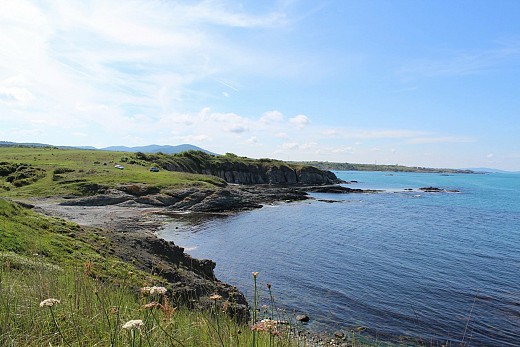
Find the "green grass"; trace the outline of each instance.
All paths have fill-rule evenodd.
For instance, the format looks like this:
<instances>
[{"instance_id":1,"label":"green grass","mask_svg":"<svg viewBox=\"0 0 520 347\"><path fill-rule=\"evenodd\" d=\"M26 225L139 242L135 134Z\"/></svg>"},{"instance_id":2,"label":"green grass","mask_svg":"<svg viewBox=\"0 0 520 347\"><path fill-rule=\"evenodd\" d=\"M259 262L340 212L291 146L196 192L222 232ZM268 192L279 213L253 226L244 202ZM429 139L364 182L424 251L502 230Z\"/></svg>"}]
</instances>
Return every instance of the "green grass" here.
<instances>
[{"instance_id":1,"label":"green grass","mask_svg":"<svg viewBox=\"0 0 520 347\"><path fill-rule=\"evenodd\" d=\"M246 325L237 324L219 309L206 312L189 310L183 306L172 306L165 295L158 294L150 296L136 292L131 286L117 286L97 280L78 270L51 270L46 266L26 269L21 266L14 266L17 261L24 263L32 261L30 257L18 256L17 260L2 258L0 265L0 346L184 346L188 347L211 346L252 346L253 336L257 337L254 346L303 346L303 342L289 336L290 331L285 331L281 336L273 336L267 332L255 333ZM122 325L131 320L143 320L143 325L138 329L125 329ZM60 303L50 307L40 307L40 302L49 298L60 299ZM157 302L157 306L148 309L144 305Z\"/></svg>"},{"instance_id":2,"label":"green grass","mask_svg":"<svg viewBox=\"0 0 520 347\"><path fill-rule=\"evenodd\" d=\"M109 242L97 236L94 229L84 229L72 223L40 215L7 200L0 199L0 322L0 346L212 346L252 346L251 342L256 335L255 346L302 346L298 340L289 336L290 329L285 329L280 336L274 336L266 332L252 332L248 325L236 323L221 308L234 303L222 305L217 298L211 311L191 311L181 302L172 302L169 295L144 295L139 289L145 286L155 285L168 286L162 278L142 272L131 265L103 253L103 243ZM122 328L124 323L136 319L143 320L144 324L140 330L129 330ZM59 299L60 303L52 307L40 307L40 302L49 298ZM155 308L144 308L151 302L159 303Z\"/></svg>"},{"instance_id":3,"label":"green grass","mask_svg":"<svg viewBox=\"0 0 520 347\"><path fill-rule=\"evenodd\" d=\"M153 163L131 159L132 153L68 149L21 147L0 147L0 195L14 197L53 196L72 194L86 195L90 193L93 186L102 187L115 187L120 184L133 183L144 183L159 189L191 187L193 186L210 188L225 185L225 181L213 176L168 171L152 172L148 171ZM1 170L3 162L5 166L20 167L20 164L25 164L35 171L33 177L27 178L19 178L9 182L16 173L11 173L11 177ZM123 165L126 169L120 170L113 166L117 164Z\"/></svg>"},{"instance_id":4,"label":"green grass","mask_svg":"<svg viewBox=\"0 0 520 347\"><path fill-rule=\"evenodd\" d=\"M136 271L132 265L122 261L118 258L110 256L110 240L99 234L93 229L83 228L74 223L55 218L43 216L9 201L0 198L0 250L4 259L10 259L5 255L14 254L36 262L55 264L64 268L83 268L88 264L91 274L100 279L109 279L113 282L128 282L137 285L151 281L160 281L160 279L140 271Z\"/></svg>"}]
</instances>

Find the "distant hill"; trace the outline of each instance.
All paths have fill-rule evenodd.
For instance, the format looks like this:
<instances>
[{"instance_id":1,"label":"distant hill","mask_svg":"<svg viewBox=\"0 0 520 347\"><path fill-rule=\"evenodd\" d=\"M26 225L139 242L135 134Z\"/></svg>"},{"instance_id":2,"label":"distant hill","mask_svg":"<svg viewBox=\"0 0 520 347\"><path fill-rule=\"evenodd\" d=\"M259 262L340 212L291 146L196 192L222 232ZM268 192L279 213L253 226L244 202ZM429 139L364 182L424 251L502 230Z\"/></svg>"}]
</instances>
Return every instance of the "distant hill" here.
<instances>
[{"instance_id":1,"label":"distant hill","mask_svg":"<svg viewBox=\"0 0 520 347\"><path fill-rule=\"evenodd\" d=\"M52 145L37 143L20 143L5 141L0 141L0 146L6 147L7 146L18 146L37 147L53 147Z\"/></svg>"},{"instance_id":2,"label":"distant hill","mask_svg":"<svg viewBox=\"0 0 520 347\"><path fill-rule=\"evenodd\" d=\"M120 146L113 146L102 148L100 150L112 151L133 152L152 153L156 153L160 152L166 154L174 154L188 151L190 150L201 151L208 154L215 155L217 154L209 151L193 145L187 144L183 144L175 146L167 145L157 145L153 145L132 147Z\"/></svg>"},{"instance_id":3,"label":"distant hill","mask_svg":"<svg viewBox=\"0 0 520 347\"><path fill-rule=\"evenodd\" d=\"M0 147L18 146L31 147L53 147L63 149L73 149L98 150L128 152L156 153L161 152L167 154L175 154L191 150L200 151L213 155L217 155L217 154L193 145L187 144L183 144L175 146L165 145L153 145L132 147L122 146L113 146L102 148L98 148L91 146L57 146L48 144L36 143L21 143L5 141L0 141Z\"/></svg>"}]
</instances>

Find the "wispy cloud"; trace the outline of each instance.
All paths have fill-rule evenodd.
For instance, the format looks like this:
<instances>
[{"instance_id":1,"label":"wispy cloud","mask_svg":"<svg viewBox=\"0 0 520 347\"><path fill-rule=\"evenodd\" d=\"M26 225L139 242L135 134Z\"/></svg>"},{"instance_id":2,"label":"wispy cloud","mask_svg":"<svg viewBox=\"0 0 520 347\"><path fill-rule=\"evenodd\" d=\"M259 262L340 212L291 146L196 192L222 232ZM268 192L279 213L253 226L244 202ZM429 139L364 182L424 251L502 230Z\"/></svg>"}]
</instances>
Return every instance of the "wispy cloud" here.
<instances>
[{"instance_id":1,"label":"wispy cloud","mask_svg":"<svg viewBox=\"0 0 520 347\"><path fill-rule=\"evenodd\" d=\"M514 64L518 66L518 61L520 58L520 43L516 42L504 43L497 47L478 51L464 51L446 52L440 53L445 56L437 59L426 59L409 62L407 66L401 68L398 72L401 76L408 77L443 77L479 74L499 70L503 65L510 64Z\"/></svg>"},{"instance_id":2,"label":"wispy cloud","mask_svg":"<svg viewBox=\"0 0 520 347\"><path fill-rule=\"evenodd\" d=\"M445 143L470 143L475 142L478 140L476 139L471 137L461 136L460 137L454 136L447 136L443 137L420 137L411 139L407 141L407 143L412 144L424 144Z\"/></svg>"},{"instance_id":3,"label":"wispy cloud","mask_svg":"<svg viewBox=\"0 0 520 347\"><path fill-rule=\"evenodd\" d=\"M300 129L304 128L305 127L310 123L310 119L307 116L303 115L300 114L289 119L290 123L291 123Z\"/></svg>"},{"instance_id":4,"label":"wispy cloud","mask_svg":"<svg viewBox=\"0 0 520 347\"><path fill-rule=\"evenodd\" d=\"M46 3L21 0L1 2L0 7L0 24L2 31L0 38L0 104L9 106L9 110L0 110L7 117L20 117L11 113L14 108L32 108L25 117L31 120L34 113L51 114L57 122L73 118L82 123L103 123L108 118L130 118L140 113L159 115L177 108L186 100L190 102L207 97L208 91L194 89L192 85L201 81L213 80L235 92L239 91L235 84L220 76L238 70L251 72L269 61L266 56L245 51L240 42L224 38L220 33L227 28L278 28L287 24L286 14L274 7L258 13L247 12L227 1L202 1L191 4L175 1L162 2L142 1L121 2L117 1L50 1Z\"/></svg>"}]
</instances>

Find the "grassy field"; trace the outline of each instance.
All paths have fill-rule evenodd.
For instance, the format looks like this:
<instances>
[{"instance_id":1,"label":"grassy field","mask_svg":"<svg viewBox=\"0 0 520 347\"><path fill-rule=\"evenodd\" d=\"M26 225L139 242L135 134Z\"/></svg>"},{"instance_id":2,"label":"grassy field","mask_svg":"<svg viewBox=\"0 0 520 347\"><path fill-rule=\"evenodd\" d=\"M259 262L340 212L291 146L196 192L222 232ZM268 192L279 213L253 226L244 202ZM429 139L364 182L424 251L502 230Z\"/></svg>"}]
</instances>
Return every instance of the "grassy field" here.
<instances>
[{"instance_id":1,"label":"grassy field","mask_svg":"<svg viewBox=\"0 0 520 347\"><path fill-rule=\"evenodd\" d=\"M148 274L101 251L106 240L98 237L94 231L85 230L79 226L59 219L42 216L7 200L0 199L0 329L0 346L212 346L305 346L304 342L291 335L291 325L249 325L236 322L223 312L221 298L214 297L215 306L210 311L196 311L187 309L182 303L173 301L166 282L159 277ZM165 289L153 291L151 286Z\"/></svg>"},{"instance_id":2,"label":"grassy field","mask_svg":"<svg viewBox=\"0 0 520 347\"><path fill-rule=\"evenodd\" d=\"M167 171L149 172L153 163L133 159L131 153L84 150L60 149L49 147L40 148L24 147L0 147L0 195L11 197L53 196L70 194L89 195L98 186L114 187L120 184L131 183L145 183L158 189L187 187L191 186L206 187L213 187L226 185L224 181L216 177L203 175ZM117 169L114 165L122 165L125 169Z\"/></svg>"}]
</instances>

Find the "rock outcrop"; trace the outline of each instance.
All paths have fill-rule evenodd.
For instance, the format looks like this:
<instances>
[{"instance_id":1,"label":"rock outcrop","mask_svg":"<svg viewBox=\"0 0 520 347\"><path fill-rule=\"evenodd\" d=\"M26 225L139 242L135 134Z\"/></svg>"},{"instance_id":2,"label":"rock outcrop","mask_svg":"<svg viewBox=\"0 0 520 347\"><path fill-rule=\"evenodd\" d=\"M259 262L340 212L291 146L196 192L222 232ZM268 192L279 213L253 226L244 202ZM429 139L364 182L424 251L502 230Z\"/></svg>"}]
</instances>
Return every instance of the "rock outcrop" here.
<instances>
[{"instance_id":1,"label":"rock outcrop","mask_svg":"<svg viewBox=\"0 0 520 347\"><path fill-rule=\"evenodd\" d=\"M234 155L214 156L198 151L189 151L180 154L171 156L162 154L153 154L147 155L143 153L136 154L137 159L147 161L156 164L169 171L175 171L202 174L216 176L228 183L247 185L259 184L280 185L311 185L334 184L343 183L335 174L329 171L324 171L311 166L296 165L277 160L267 159L255 159L240 157Z\"/></svg>"},{"instance_id":2,"label":"rock outcrop","mask_svg":"<svg viewBox=\"0 0 520 347\"><path fill-rule=\"evenodd\" d=\"M268 166L247 164L243 163L233 163L229 162L207 168L194 173L197 173L216 176L224 180L229 183L249 185L256 184L285 185L312 185L333 184L342 183L331 171L323 171L313 167L292 168L286 165ZM169 165L164 168L171 171L183 171L183 169L174 165Z\"/></svg>"},{"instance_id":3,"label":"rock outcrop","mask_svg":"<svg viewBox=\"0 0 520 347\"><path fill-rule=\"evenodd\" d=\"M111 240L111 253L125 261L133 264L142 270L159 275L170 283L175 300L187 303L204 308L208 308L213 304L208 297L213 294L218 294L231 304L226 306L227 313L241 321L247 321L249 314L249 308L245 297L237 288L219 281L214 274L215 262L208 260L201 260L193 258L184 252L183 248L148 233L112 233L105 230L99 230L98 233L105 233L107 238Z\"/></svg>"},{"instance_id":4,"label":"rock outcrop","mask_svg":"<svg viewBox=\"0 0 520 347\"><path fill-rule=\"evenodd\" d=\"M155 193L143 186L138 188L131 184L132 188L121 184L117 189L109 189L102 194L84 197L74 197L70 196L60 204L64 206L103 206L123 204L139 204L157 207L162 207L174 211L213 212L220 212L249 210L262 207L262 204L280 201L296 201L309 199L308 194L303 190L290 187L284 187L265 185L228 186L223 188L191 188L167 190ZM146 191L153 192L149 194L143 195Z\"/></svg>"}]
</instances>

